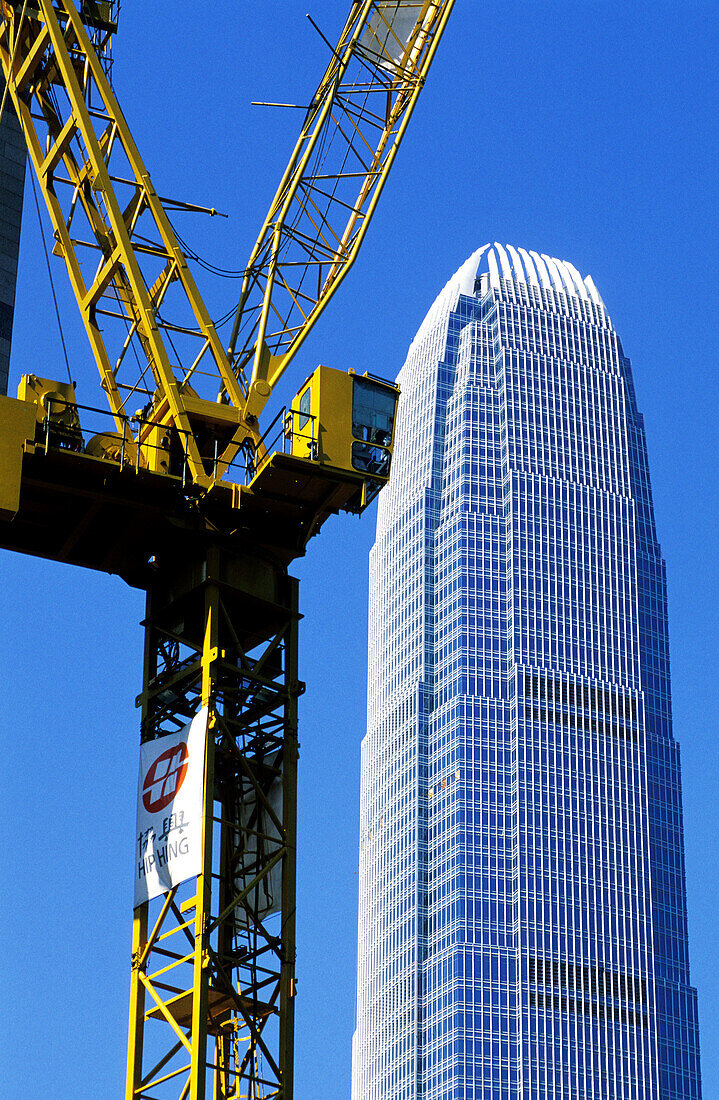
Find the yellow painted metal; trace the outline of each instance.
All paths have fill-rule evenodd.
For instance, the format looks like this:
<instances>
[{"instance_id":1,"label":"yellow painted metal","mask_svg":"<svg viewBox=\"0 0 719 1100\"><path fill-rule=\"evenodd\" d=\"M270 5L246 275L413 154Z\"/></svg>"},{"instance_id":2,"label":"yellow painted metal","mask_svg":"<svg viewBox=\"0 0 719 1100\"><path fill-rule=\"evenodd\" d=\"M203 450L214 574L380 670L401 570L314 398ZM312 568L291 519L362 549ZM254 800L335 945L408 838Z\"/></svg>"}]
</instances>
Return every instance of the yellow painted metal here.
<instances>
[{"instance_id":1,"label":"yellow painted metal","mask_svg":"<svg viewBox=\"0 0 719 1100\"><path fill-rule=\"evenodd\" d=\"M220 452L228 452L248 437L256 443L256 429L243 424L239 409L244 396L161 203L78 12L71 0L39 0L20 25L20 13L6 3L0 37L0 58L55 231L55 251L64 257L105 391L120 429L136 403L147 406L146 421L173 426L183 441L193 480L200 486L212 481L196 439L197 416L187 410L186 392L214 406L219 391L228 396L235 411L225 410ZM174 362L169 348L178 349L181 339L192 348L184 362ZM163 320L163 308L178 310L172 323ZM91 260L93 249L101 254L100 264ZM196 388L186 391L191 378Z\"/></svg>"},{"instance_id":2,"label":"yellow painted metal","mask_svg":"<svg viewBox=\"0 0 719 1100\"><path fill-rule=\"evenodd\" d=\"M292 441L292 454L301 458L311 457L321 465L325 465L357 474L358 467L353 458L354 443L367 442L367 434L363 429L370 426L359 423L355 414L356 387L364 384L376 387L393 407L390 426L382 441L382 446L387 452L386 471L380 477L383 484L389 479L390 463L393 445L395 421L394 410L399 393L397 386L365 376L360 376L320 365L301 387L288 415L288 426Z\"/></svg>"},{"instance_id":3,"label":"yellow painted metal","mask_svg":"<svg viewBox=\"0 0 719 1100\"><path fill-rule=\"evenodd\" d=\"M352 4L348 19L310 106L297 145L275 195L247 266L230 347L238 371L251 373L245 414L258 417L276 384L351 267L357 255L454 4L454 0L363 0Z\"/></svg>"},{"instance_id":4,"label":"yellow painted metal","mask_svg":"<svg viewBox=\"0 0 719 1100\"><path fill-rule=\"evenodd\" d=\"M352 398L354 375L320 365L309 377L300 389L289 413L293 455L303 458L315 457L319 463L350 469L349 454L352 435L351 428Z\"/></svg>"},{"instance_id":5,"label":"yellow painted metal","mask_svg":"<svg viewBox=\"0 0 719 1100\"><path fill-rule=\"evenodd\" d=\"M257 420L275 385L349 269L359 248L455 0L410 0L389 4L376 0L354 3L339 43L313 101L297 145L248 264L229 358L226 354L127 125L73 0L39 0L23 17L12 4L4 4L0 57L55 230L55 251L64 258L110 405L122 432L136 402L143 406L144 429L135 433L140 447L159 430L172 425L180 441L194 483L205 488L223 476L241 445L259 446ZM319 170L312 156L322 141L334 155ZM398 40L393 32L398 13L413 24ZM101 254L100 264L87 263L88 244ZM250 391L240 377L252 361ZM211 440L210 451L198 444L199 434ZM237 334L245 342L235 351Z\"/></svg>"},{"instance_id":6,"label":"yellow painted metal","mask_svg":"<svg viewBox=\"0 0 719 1100\"><path fill-rule=\"evenodd\" d=\"M37 424L42 425L49 421L56 427L64 430L68 438L74 434L76 439L80 439L80 423L76 405L75 387L73 383L44 379L34 375L23 375L18 388L18 400L35 404Z\"/></svg>"},{"instance_id":7,"label":"yellow painted metal","mask_svg":"<svg viewBox=\"0 0 719 1100\"><path fill-rule=\"evenodd\" d=\"M102 23L95 8L78 11L72 0L39 0L31 9L4 3L0 39L0 58L55 230L55 252L64 258L116 424L124 438L136 403L142 407L142 424L133 434L146 466L162 471L157 461L158 439L171 426L194 483L204 489L223 477L241 447L249 447L254 465L263 459L257 419L282 374L354 261L455 0L365 0L353 4L342 35L311 105L298 142L248 264L228 357L193 279L166 212L137 149L83 21ZM320 146L327 152L321 165L314 156ZM252 362L249 387L243 373Z\"/></svg>"},{"instance_id":8,"label":"yellow painted metal","mask_svg":"<svg viewBox=\"0 0 719 1100\"><path fill-rule=\"evenodd\" d=\"M143 740L157 736L183 723L200 705L208 706L209 718L204 786L203 873L135 911L127 1073L126 1100L237 1100L292 1100L297 744L297 586L283 570L201 540L184 546L187 552L178 561L174 549L161 559L157 583L148 593L144 685L141 697ZM273 793L279 783L280 802Z\"/></svg>"},{"instance_id":9,"label":"yellow painted metal","mask_svg":"<svg viewBox=\"0 0 719 1100\"><path fill-rule=\"evenodd\" d=\"M20 500L23 453L26 441L35 437L36 411L34 404L0 395L0 518L8 520L13 518L18 511Z\"/></svg>"},{"instance_id":10,"label":"yellow painted metal","mask_svg":"<svg viewBox=\"0 0 719 1100\"><path fill-rule=\"evenodd\" d=\"M215 737L218 718L215 710L220 670L220 645L219 622L221 607L218 585L219 578L209 576L206 583L205 608L205 626L201 662L201 704L208 707L208 723L205 758L203 802L202 869L196 880L194 898L195 919L194 926L193 978L191 1024L192 1037L190 1083L190 1100L204 1100L206 1083L207 1041L207 1029L209 1002L210 956L209 932L212 910L213 839L215 784Z\"/></svg>"},{"instance_id":11,"label":"yellow painted metal","mask_svg":"<svg viewBox=\"0 0 719 1100\"><path fill-rule=\"evenodd\" d=\"M199 878L136 910L134 921L126 1100L201 1100L214 1088L214 1100L292 1100L297 737L297 591L285 568L329 515L342 508L360 511L387 474L392 441L357 432L353 412L358 378L320 367L298 393L299 404L307 391L313 443L306 454L297 408L278 427L289 454L266 455L256 422L280 377L354 261L455 0L355 0L249 263L229 352L224 349L109 84L109 47L117 8L91 0L24 0L22 5L0 0L0 60L53 225L56 254L64 258L115 424L86 439L72 386L30 377L23 382L23 400L0 399L0 530L5 547L119 573L148 592L142 711L143 740L183 725L204 701L210 714L205 780L204 864ZM357 464L357 444L387 455L387 469L364 472ZM249 453L248 486L220 484L236 477L229 465L243 446Z\"/></svg>"},{"instance_id":12,"label":"yellow painted metal","mask_svg":"<svg viewBox=\"0 0 719 1100\"><path fill-rule=\"evenodd\" d=\"M133 1100L136 1094L136 1083L142 1081L143 1029L145 1000L144 987L140 977L143 952L148 941L147 928L147 905L142 905L135 910L133 922L132 957L130 999L130 1022L128 1038L126 1084L126 1100Z\"/></svg>"},{"instance_id":13,"label":"yellow painted metal","mask_svg":"<svg viewBox=\"0 0 719 1100\"><path fill-rule=\"evenodd\" d=\"M19 381L17 396L19 401L31 402L36 405L38 422L42 422L48 398L76 405L75 387L73 383L64 383L54 380L45 379L35 375L23 375Z\"/></svg>"}]
</instances>

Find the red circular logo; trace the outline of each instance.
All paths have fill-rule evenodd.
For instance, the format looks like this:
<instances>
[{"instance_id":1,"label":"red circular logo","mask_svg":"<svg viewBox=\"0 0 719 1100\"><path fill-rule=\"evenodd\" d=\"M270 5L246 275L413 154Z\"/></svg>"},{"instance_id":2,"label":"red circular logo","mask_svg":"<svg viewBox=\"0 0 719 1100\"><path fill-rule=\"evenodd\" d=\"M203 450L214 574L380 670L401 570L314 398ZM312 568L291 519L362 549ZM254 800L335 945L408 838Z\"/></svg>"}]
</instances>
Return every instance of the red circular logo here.
<instances>
[{"instance_id":1,"label":"red circular logo","mask_svg":"<svg viewBox=\"0 0 719 1100\"><path fill-rule=\"evenodd\" d=\"M168 749L157 758L148 770L144 781L142 798L145 809L152 814L165 808L174 798L180 789L187 773L189 762L189 754L186 742L181 742L176 746Z\"/></svg>"}]
</instances>

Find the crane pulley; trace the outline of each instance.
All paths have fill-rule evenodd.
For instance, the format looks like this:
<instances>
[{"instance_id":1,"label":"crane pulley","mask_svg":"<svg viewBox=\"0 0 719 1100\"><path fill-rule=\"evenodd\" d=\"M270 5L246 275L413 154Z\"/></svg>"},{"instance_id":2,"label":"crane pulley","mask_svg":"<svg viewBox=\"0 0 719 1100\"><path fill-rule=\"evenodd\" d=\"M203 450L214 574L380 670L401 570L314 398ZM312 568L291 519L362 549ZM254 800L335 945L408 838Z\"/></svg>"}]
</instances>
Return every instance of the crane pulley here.
<instances>
[{"instance_id":1,"label":"crane pulley","mask_svg":"<svg viewBox=\"0 0 719 1100\"><path fill-rule=\"evenodd\" d=\"M21 380L17 399L0 396L0 546L118 574L147 592L141 732L143 743L179 730L202 708L207 712L200 875L135 908L126 1097L135 1100L172 1096L202 1100L211 1083L217 1100L292 1100L296 835L297 701L302 692L297 659L297 584L286 571L328 516L341 510L361 512L389 477L398 388L380 379L320 365L302 384L292 405L267 426L259 420L279 381L355 260L455 0L354 0L319 87L309 103L300 136L245 270L229 346L224 346L113 92L109 76L118 0L0 0L0 62L54 230L54 253L65 261L112 420L87 426L103 412L80 402L74 385L30 375Z\"/></svg>"},{"instance_id":2,"label":"crane pulley","mask_svg":"<svg viewBox=\"0 0 719 1100\"><path fill-rule=\"evenodd\" d=\"M205 489L222 477L237 478L237 470L227 471L240 451L250 454L253 471L264 456L258 417L276 385L356 257L453 4L431 0L355 2L308 111L297 145L272 203L246 269L229 349L225 349L195 282L164 205L157 194L91 40L98 24L112 27L110 5L40 0L31 7L5 2L0 57L53 224L56 254L63 257L120 436L132 439L147 467L161 469L160 443L170 428L194 484Z\"/></svg>"}]
</instances>

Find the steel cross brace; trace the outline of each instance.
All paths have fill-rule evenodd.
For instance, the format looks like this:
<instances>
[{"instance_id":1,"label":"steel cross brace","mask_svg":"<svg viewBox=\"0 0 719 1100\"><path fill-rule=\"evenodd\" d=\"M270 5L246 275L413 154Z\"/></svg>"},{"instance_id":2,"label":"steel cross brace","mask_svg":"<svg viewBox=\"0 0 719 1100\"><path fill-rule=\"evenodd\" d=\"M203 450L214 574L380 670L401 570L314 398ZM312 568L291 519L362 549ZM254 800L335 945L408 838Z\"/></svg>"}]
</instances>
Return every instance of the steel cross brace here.
<instances>
[{"instance_id":1,"label":"steel cross brace","mask_svg":"<svg viewBox=\"0 0 719 1100\"><path fill-rule=\"evenodd\" d=\"M297 679L297 584L281 569L211 547L186 564L161 563L157 583L148 594L142 710L142 740L149 740L183 727L201 706L209 706L209 728L205 766L203 868L198 878L135 910L126 1100L199 1100L211 1094L215 1099L291 1100L294 1027L295 886L297 727L297 698L302 688Z\"/></svg>"}]
</instances>

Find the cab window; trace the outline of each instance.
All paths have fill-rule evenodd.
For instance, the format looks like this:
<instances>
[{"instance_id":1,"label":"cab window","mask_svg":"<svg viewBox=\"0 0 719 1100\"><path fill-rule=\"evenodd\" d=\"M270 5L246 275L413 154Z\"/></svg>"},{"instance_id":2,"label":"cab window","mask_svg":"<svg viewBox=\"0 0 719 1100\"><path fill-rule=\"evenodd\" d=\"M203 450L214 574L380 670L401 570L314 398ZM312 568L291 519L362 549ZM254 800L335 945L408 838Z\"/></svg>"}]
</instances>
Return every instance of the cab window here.
<instances>
[{"instance_id":1,"label":"cab window","mask_svg":"<svg viewBox=\"0 0 719 1100\"><path fill-rule=\"evenodd\" d=\"M311 389L309 386L300 397L299 408L299 416L298 421L299 427L299 431L303 430L307 424L310 418L311 400Z\"/></svg>"},{"instance_id":2,"label":"cab window","mask_svg":"<svg viewBox=\"0 0 719 1100\"><path fill-rule=\"evenodd\" d=\"M352 432L354 439L352 446L352 465L355 470L384 479L388 477L391 457L389 447L391 443L397 398L396 392L369 379L355 377L353 391Z\"/></svg>"},{"instance_id":3,"label":"cab window","mask_svg":"<svg viewBox=\"0 0 719 1100\"><path fill-rule=\"evenodd\" d=\"M390 446L397 396L396 392L369 379L354 377L353 400L352 429L354 439L382 446Z\"/></svg>"}]
</instances>

